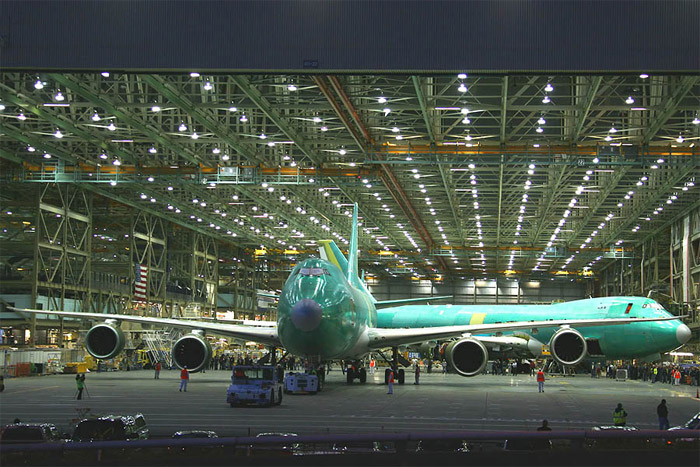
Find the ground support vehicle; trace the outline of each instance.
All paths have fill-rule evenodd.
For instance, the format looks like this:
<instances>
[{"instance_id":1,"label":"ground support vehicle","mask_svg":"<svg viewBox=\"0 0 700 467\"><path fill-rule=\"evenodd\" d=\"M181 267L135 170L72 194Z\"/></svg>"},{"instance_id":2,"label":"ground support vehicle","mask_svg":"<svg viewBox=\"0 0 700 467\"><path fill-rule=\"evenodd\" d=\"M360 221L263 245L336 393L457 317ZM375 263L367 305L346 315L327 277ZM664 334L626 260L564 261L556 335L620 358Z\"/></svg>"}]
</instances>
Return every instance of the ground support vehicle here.
<instances>
[{"instance_id":1,"label":"ground support vehicle","mask_svg":"<svg viewBox=\"0 0 700 467\"><path fill-rule=\"evenodd\" d=\"M320 390L319 383L320 382L318 376L314 374L290 372L285 376L284 383L284 392L288 394L315 394Z\"/></svg>"},{"instance_id":2,"label":"ground support vehicle","mask_svg":"<svg viewBox=\"0 0 700 467\"><path fill-rule=\"evenodd\" d=\"M262 405L267 406L280 405L282 401L283 389L282 377L276 366L268 365L246 365L244 366L234 366L231 379L231 384L228 389L227 394L227 402L233 407L240 405Z\"/></svg>"}]
</instances>

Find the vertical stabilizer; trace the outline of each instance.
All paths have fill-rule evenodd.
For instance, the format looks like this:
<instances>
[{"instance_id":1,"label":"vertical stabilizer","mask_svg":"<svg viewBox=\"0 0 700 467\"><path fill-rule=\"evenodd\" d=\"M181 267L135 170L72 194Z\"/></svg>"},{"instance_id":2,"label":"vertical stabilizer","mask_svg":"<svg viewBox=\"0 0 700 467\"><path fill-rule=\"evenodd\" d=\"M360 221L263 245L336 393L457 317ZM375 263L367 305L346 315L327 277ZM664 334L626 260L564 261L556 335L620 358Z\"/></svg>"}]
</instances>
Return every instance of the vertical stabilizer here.
<instances>
[{"instance_id":1,"label":"vertical stabilizer","mask_svg":"<svg viewBox=\"0 0 700 467\"><path fill-rule=\"evenodd\" d=\"M342 272L345 277L347 277L348 267L348 263L347 259L333 240L319 240L319 251L321 258L330 262L338 267Z\"/></svg>"},{"instance_id":2,"label":"vertical stabilizer","mask_svg":"<svg viewBox=\"0 0 700 467\"><path fill-rule=\"evenodd\" d=\"M348 254L348 263L347 278L349 283L356 285L360 284L358 273L358 204L355 202L353 212L352 230L350 244Z\"/></svg>"}]
</instances>

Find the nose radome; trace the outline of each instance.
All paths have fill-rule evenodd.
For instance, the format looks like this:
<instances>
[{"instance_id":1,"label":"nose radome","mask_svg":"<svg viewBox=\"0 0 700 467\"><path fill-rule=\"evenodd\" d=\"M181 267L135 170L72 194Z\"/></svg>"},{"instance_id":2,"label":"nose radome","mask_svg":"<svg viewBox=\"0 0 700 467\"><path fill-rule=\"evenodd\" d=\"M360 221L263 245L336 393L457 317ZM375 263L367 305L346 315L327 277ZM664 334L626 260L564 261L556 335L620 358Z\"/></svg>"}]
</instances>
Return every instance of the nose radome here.
<instances>
[{"instance_id":1,"label":"nose radome","mask_svg":"<svg viewBox=\"0 0 700 467\"><path fill-rule=\"evenodd\" d=\"M677 339L680 344L684 344L688 342L690 340L691 336L691 332L690 328L686 325L684 324L680 324L682 325L679 325L676 331L676 335Z\"/></svg>"},{"instance_id":2,"label":"nose radome","mask_svg":"<svg viewBox=\"0 0 700 467\"><path fill-rule=\"evenodd\" d=\"M290 316L293 324L299 330L307 332L312 331L320 325L322 314L322 308L318 303L310 299L302 299L293 306Z\"/></svg>"}]
</instances>

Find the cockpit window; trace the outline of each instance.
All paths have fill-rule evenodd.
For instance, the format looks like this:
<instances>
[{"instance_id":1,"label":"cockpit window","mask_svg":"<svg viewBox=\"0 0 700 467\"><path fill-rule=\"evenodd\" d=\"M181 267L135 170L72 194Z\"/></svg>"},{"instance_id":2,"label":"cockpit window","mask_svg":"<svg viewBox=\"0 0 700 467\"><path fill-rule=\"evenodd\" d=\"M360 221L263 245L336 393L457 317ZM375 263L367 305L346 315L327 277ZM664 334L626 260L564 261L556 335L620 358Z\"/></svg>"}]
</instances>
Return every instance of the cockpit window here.
<instances>
[{"instance_id":1,"label":"cockpit window","mask_svg":"<svg viewBox=\"0 0 700 467\"><path fill-rule=\"evenodd\" d=\"M315 276L330 275L329 271L327 269L323 268L302 268L299 270L299 274L303 276Z\"/></svg>"},{"instance_id":2,"label":"cockpit window","mask_svg":"<svg viewBox=\"0 0 700 467\"><path fill-rule=\"evenodd\" d=\"M664 307L660 304L656 302L647 302L642 305L643 308L651 308L655 310L662 311L666 311Z\"/></svg>"}]
</instances>

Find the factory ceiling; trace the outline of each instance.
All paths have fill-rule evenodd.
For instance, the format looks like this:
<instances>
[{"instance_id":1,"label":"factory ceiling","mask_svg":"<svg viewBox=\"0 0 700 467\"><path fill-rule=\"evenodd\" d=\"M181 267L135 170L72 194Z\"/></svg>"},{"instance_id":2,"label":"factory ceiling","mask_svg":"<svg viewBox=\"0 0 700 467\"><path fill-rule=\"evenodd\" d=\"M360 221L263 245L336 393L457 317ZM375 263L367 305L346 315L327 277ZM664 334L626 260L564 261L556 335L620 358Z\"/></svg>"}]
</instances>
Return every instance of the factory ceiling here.
<instances>
[{"instance_id":1,"label":"factory ceiling","mask_svg":"<svg viewBox=\"0 0 700 467\"><path fill-rule=\"evenodd\" d=\"M339 75L107 72L10 72L0 73L0 155L6 183L74 183L98 195L253 250L265 250L265 257L289 263L299 256L316 251L316 240L330 238L347 249L353 203L359 203L363 268L375 276L403 274L413 278L473 277L506 273L525 276L593 273L668 228L680 215L699 206L700 77L696 75L453 75L345 74Z\"/></svg>"}]
</instances>

